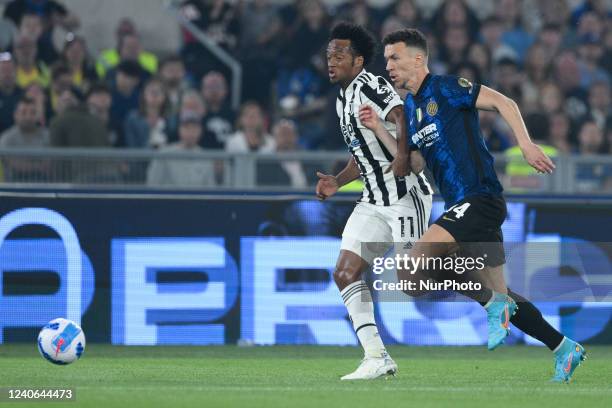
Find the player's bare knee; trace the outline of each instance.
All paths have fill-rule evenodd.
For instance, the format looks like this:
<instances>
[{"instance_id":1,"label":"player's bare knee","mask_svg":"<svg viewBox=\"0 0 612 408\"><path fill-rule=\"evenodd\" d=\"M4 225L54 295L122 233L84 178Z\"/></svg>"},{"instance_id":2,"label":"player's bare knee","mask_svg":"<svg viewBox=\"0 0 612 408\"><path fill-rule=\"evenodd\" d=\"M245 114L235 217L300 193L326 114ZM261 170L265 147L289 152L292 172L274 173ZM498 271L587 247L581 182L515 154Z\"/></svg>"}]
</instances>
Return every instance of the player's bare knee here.
<instances>
[{"instance_id":1,"label":"player's bare knee","mask_svg":"<svg viewBox=\"0 0 612 408\"><path fill-rule=\"evenodd\" d=\"M342 289L350 284L355 282L361 279L361 274L358 269L344 266L340 267L336 267L333 273L333 277L335 282L338 287Z\"/></svg>"}]
</instances>

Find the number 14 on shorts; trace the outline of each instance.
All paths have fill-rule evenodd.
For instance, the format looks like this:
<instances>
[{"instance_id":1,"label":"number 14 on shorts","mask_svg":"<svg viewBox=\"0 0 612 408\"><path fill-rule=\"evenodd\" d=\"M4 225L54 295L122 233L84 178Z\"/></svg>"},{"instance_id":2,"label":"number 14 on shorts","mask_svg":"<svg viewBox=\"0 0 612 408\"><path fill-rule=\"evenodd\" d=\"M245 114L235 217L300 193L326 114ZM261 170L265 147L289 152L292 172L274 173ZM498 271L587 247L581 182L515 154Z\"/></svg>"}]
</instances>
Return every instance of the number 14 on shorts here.
<instances>
[{"instance_id":1,"label":"number 14 on shorts","mask_svg":"<svg viewBox=\"0 0 612 408\"><path fill-rule=\"evenodd\" d=\"M463 217L465 213L472 204L468 202L460 205L456 204L448 209L444 214L442 218L449 221L455 221Z\"/></svg>"}]
</instances>

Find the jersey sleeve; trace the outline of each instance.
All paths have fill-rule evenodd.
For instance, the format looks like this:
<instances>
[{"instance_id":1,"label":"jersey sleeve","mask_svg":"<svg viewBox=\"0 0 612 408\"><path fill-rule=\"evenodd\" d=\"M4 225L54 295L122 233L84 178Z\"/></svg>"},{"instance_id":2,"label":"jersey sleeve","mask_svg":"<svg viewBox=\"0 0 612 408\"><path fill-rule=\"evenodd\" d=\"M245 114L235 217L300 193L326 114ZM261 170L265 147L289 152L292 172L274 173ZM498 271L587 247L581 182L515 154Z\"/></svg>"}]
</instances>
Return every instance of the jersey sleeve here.
<instances>
[{"instance_id":1,"label":"jersey sleeve","mask_svg":"<svg viewBox=\"0 0 612 408\"><path fill-rule=\"evenodd\" d=\"M362 101L372 106L381 119L386 120L387 115L394 107L403 105L403 103L399 95L395 92L394 88L382 77L378 76L371 81L365 84L361 87Z\"/></svg>"},{"instance_id":2,"label":"jersey sleeve","mask_svg":"<svg viewBox=\"0 0 612 408\"><path fill-rule=\"evenodd\" d=\"M444 80L440 82L440 91L442 94L448 101L451 106L461 109L471 109L475 107L477 98L480 91L480 84L475 84L464 78L452 76L444 77Z\"/></svg>"}]
</instances>

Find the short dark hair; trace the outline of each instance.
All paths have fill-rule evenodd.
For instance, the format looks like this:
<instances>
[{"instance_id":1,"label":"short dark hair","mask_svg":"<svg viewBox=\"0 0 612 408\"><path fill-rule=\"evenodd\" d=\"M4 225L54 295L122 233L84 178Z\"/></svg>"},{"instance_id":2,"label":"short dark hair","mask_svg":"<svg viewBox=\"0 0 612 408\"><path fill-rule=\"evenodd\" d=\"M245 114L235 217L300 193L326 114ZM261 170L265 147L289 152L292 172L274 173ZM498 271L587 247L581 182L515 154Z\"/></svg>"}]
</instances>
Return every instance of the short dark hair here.
<instances>
[{"instance_id":1,"label":"short dark hair","mask_svg":"<svg viewBox=\"0 0 612 408\"><path fill-rule=\"evenodd\" d=\"M376 43L373 35L363 27L359 25L343 21L335 25L332 29L330 37L330 41L334 39L349 40L351 44L351 49L356 56L362 56L364 60L363 66L367 66L371 61L375 52Z\"/></svg>"},{"instance_id":2,"label":"short dark hair","mask_svg":"<svg viewBox=\"0 0 612 408\"><path fill-rule=\"evenodd\" d=\"M128 76L135 78L140 78L142 73L142 69L138 63L134 61L126 60L121 62L121 63L117 65L117 72L121 72Z\"/></svg>"},{"instance_id":3,"label":"short dark hair","mask_svg":"<svg viewBox=\"0 0 612 408\"><path fill-rule=\"evenodd\" d=\"M58 80L61 76L65 75L69 75L72 73L71 72L67 65L64 64L60 62L53 65L51 69L51 77L52 81Z\"/></svg>"},{"instance_id":4,"label":"short dark hair","mask_svg":"<svg viewBox=\"0 0 612 408\"><path fill-rule=\"evenodd\" d=\"M160 60L159 65L160 69L166 65L172 63L178 63L185 64L180 56L176 54L172 54Z\"/></svg>"},{"instance_id":5,"label":"short dark hair","mask_svg":"<svg viewBox=\"0 0 612 408\"><path fill-rule=\"evenodd\" d=\"M18 103L19 104L28 104L26 105L34 104L37 102L32 98L26 95L22 95L19 100Z\"/></svg>"},{"instance_id":6,"label":"short dark hair","mask_svg":"<svg viewBox=\"0 0 612 408\"><path fill-rule=\"evenodd\" d=\"M425 36L422 32L417 29L408 28L392 32L385 36L383 40L383 45L391 45L396 43L403 42L406 46L411 47L415 47L420 49L424 51L425 55L428 55L428 49L427 40Z\"/></svg>"},{"instance_id":7,"label":"short dark hair","mask_svg":"<svg viewBox=\"0 0 612 408\"><path fill-rule=\"evenodd\" d=\"M95 94L105 93L106 94L111 95L111 91L109 87L104 83L100 82L92 84L88 91L85 99L89 99L89 97Z\"/></svg>"}]
</instances>

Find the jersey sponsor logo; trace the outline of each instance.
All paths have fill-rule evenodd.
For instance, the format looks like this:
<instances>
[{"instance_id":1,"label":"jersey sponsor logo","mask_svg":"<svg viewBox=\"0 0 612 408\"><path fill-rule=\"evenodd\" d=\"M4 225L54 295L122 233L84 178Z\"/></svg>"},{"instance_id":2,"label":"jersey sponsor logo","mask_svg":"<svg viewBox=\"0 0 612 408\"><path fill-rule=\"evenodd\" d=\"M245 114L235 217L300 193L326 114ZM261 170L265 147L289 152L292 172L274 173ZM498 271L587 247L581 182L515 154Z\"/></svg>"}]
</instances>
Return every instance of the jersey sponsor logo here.
<instances>
[{"instance_id":1,"label":"jersey sponsor logo","mask_svg":"<svg viewBox=\"0 0 612 408\"><path fill-rule=\"evenodd\" d=\"M388 95L383 101L384 104L385 102L385 104L390 102L394 97L394 95L392 94Z\"/></svg>"},{"instance_id":2,"label":"jersey sponsor logo","mask_svg":"<svg viewBox=\"0 0 612 408\"><path fill-rule=\"evenodd\" d=\"M437 103L433 100L431 100L427 105L426 110L429 116L433 116L432 117L436 115L438 111L438 107Z\"/></svg>"},{"instance_id":3,"label":"jersey sponsor logo","mask_svg":"<svg viewBox=\"0 0 612 408\"><path fill-rule=\"evenodd\" d=\"M353 127L351 123L346 123L348 124L341 124L341 130L343 137L347 140L351 139L355 137L355 133Z\"/></svg>"},{"instance_id":4,"label":"jersey sponsor logo","mask_svg":"<svg viewBox=\"0 0 612 408\"><path fill-rule=\"evenodd\" d=\"M436 123L431 123L412 135L411 138L413 143L419 147L423 146L428 147L437 141L439 137L439 132L438 132Z\"/></svg>"}]
</instances>

